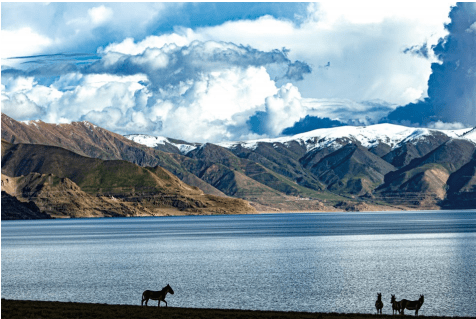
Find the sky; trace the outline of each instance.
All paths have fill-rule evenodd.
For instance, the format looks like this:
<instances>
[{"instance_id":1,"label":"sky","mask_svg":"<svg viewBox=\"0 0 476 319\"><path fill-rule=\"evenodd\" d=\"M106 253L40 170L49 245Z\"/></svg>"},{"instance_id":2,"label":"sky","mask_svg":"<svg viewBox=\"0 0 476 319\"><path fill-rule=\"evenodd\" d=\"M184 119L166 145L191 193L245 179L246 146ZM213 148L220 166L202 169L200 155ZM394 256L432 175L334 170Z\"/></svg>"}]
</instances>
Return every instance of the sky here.
<instances>
[{"instance_id":1,"label":"sky","mask_svg":"<svg viewBox=\"0 0 476 319\"><path fill-rule=\"evenodd\" d=\"M476 126L476 4L440 1L343 2L326 1L321 3L285 2L216 2L161 2L102 2L1 3L1 76L2 112L19 121L40 120L50 123L69 123L73 121L86 121L120 134L145 134L176 138L192 142L218 142L274 137L334 126L388 123L443 129L456 129Z\"/></svg>"}]
</instances>

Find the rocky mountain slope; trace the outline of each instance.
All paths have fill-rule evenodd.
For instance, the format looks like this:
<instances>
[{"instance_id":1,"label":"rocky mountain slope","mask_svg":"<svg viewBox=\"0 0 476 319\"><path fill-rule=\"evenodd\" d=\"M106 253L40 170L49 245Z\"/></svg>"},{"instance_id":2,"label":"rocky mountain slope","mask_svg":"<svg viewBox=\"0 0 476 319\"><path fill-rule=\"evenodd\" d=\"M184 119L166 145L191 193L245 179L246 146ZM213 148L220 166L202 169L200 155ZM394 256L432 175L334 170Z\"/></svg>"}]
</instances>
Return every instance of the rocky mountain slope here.
<instances>
[{"instance_id":1,"label":"rocky mountain slope","mask_svg":"<svg viewBox=\"0 0 476 319\"><path fill-rule=\"evenodd\" d=\"M258 163L251 162L248 170L237 169L226 164L234 162L215 163L204 158L197 158L181 155L176 152L168 153L133 142L126 138L98 127L86 122L56 125L39 121L19 122L2 114L2 138L9 142L20 143L35 143L62 147L82 155L103 159L122 159L146 167L158 165L170 171L184 182L190 185L198 187L205 193L220 196L233 196L253 201L254 205L262 210L275 209L319 209L322 205L320 198L337 202L344 199L324 191L323 196L299 185L291 179L279 175L267 184L261 183L266 175L256 174L256 170L265 170L263 166ZM296 206L292 203L296 194L300 194L304 190L304 196L313 195L309 201L298 201ZM284 188L291 189L290 185L301 190L284 193L280 190ZM243 161L224 148L219 147L237 160ZM278 180L283 180L285 184L283 184Z\"/></svg>"},{"instance_id":2,"label":"rocky mountain slope","mask_svg":"<svg viewBox=\"0 0 476 319\"><path fill-rule=\"evenodd\" d=\"M364 127L352 127L348 126L316 130L292 136L261 140L203 144L145 135L130 135L126 138L85 122L57 125L40 122L18 122L2 114L2 137L12 142L40 143L60 146L87 156L101 158L120 158L146 167L159 165L169 170L183 181L200 188L206 193L215 193L249 200L260 209L294 210L343 209L359 208L363 205L388 205L392 208L429 208L476 207L470 198L476 197L474 163L476 139L476 129L448 130L437 130L382 124ZM84 142L78 136L85 136Z\"/></svg>"},{"instance_id":3,"label":"rocky mountain slope","mask_svg":"<svg viewBox=\"0 0 476 319\"><path fill-rule=\"evenodd\" d=\"M2 189L24 201L32 201L43 211L53 216L85 217L100 216L118 216L163 215L173 211L181 211L188 214L233 213L254 213L255 211L248 203L242 200L204 194L201 190L183 183L175 176L161 167L145 168L130 162L121 160L104 160L82 156L59 147L34 144L10 144L2 139Z\"/></svg>"},{"instance_id":4,"label":"rocky mountain slope","mask_svg":"<svg viewBox=\"0 0 476 319\"><path fill-rule=\"evenodd\" d=\"M476 144L464 139L449 139L435 149L421 157L415 158L407 165L394 172L391 172L385 176L385 183L381 185L375 190L375 194L381 199L394 204L405 202L415 206L436 206L441 205L448 206L442 202L447 198L448 180L452 174L458 171L462 166L466 165L473 166L472 160L476 153ZM457 190L457 185L453 183L454 192L459 193L462 187Z\"/></svg>"},{"instance_id":5,"label":"rocky mountain slope","mask_svg":"<svg viewBox=\"0 0 476 319\"><path fill-rule=\"evenodd\" d=\"M278 174L282 175L305 187L317 190L323 189L364 202L385 203L393 206L413 208L427 208L476 207L472 198L476 198L474 162L476 139L476 129L444 130L413 128L389 124L381 124L365 127L352 127L348 126L315 130L293 136L249 141L218 143L218 145L228 149L237 156L259 163ZM176 151L191 157L200 149L207 146L187 142L187 149L175 143ZM141 135L141 142L154 146L146 137ZM466 183L455 183L459 175Z\"/></svg>"},{"instance_id":6,"label":"rocky mountain slope","mask_svg":"<svg viewBox=\"0 0 476 319\"><path fill-rule=\"evenodd\" d=\"M223 193L182 168L175 158L169 154L134 142L118 134L106 130L96 126L88 122L74 122L70 124L51 124L40 121L31 121L27 123L17 121L2 113L1 118L1 138L10 143L38 144L61 147L81 155L106 160L125 160L143 166L155 166L159 165L170 171L187 184L198 187L208 194L220 196L224 195Z\"/></svg>"},{"instance_id":7,"label":"rocky mountain slope","mask_svg":"<svg viewBox=\"0 0 476 319\"><path fill-rule=\"evenodd\" d=\"M472 160L450 175L446 183L447 191L446 197L442 204L442 208L465 208L467 209L476 207L476 155L473 156Z\"/></svg>"}]
</instances>

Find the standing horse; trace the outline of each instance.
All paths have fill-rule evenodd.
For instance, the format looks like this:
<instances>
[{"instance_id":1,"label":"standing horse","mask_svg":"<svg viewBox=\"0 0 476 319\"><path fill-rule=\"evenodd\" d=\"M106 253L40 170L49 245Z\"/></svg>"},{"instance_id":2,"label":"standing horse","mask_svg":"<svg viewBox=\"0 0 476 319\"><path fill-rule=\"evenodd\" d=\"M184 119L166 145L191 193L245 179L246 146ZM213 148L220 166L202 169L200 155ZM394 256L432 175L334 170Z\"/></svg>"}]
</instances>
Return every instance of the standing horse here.
<instances>
[{"instance_id":1,"label":"standing horse","mask_svg":"<svg viewBox=\"0 0 476 319\"><path fill-rule=\"evenodd\" d=\"M411 310L415 310L415 315L417 316L419 310L423 304L424 300L424 296L422 295L421 294L419 300L414 301L410 301L405 299L403 299L400 301L401 305L401 313L403 316L405 308L406 309Z\"/></svg>"},{"instance_id":2,"label":"standing horse","mask_svg":"<svg viewBox=\"0 0 476 319\"><path fill-rule=\"evenodd\" d=\"M392 305L393 314L394 316L396 310L399 314L401 311L401 300L400 302L396 301L396 299L395 295L391 295L391 303Z\"/></svg>"},{"instance_id":3,"label":"standing horse","mask_svg":"<svg viewBox=\"0 0 476 319\"><path fill-rule=\"evenodd\" d=\"M377 310L377 315L380 311L380 314L382 314L383 303L381 299L382 296L381 293L378 293L377 295L378 297L376 303L375 301L375 306Z\"/></svg>"},{"instance_id":4,"label":"standing horse","mask_svg":"<svg viewBox=\"0 0 476 319\"><path fill-rule=\"evenodd\" d=\"M161 301L165 302L167 308L167 303L165 300L167 293L174 294L174 292L172 288L171 288L169 284L167 284L167 286L163 288L163 289L159 291L155 291L147 290L143 292L142 297L141 305L143 306L144 300L145 302L146 307L147 306L149 299L156 300L158 300L158 307L160 307L160 303Z\"/></svg>"}]
</instances>

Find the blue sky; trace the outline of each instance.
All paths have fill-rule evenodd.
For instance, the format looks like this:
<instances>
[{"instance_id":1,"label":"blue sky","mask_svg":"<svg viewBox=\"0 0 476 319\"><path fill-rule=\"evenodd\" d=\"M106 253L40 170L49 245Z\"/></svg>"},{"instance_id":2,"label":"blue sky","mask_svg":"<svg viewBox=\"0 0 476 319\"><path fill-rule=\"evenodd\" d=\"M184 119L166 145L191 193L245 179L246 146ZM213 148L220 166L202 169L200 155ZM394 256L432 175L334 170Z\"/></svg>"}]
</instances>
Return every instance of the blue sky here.
<instances>
[{"instance_id":1,"label":"blue sky","mask_svg":"<svg viewBox=\"0 0 476 319\"><path fill-rule=\"evenodd\" d=\"M120 134L143 133L203 142L271 137L337 125L367 125L382 122L447 129L476 126L476 61L472 57L476 48L476 8L473 3L435 2L402 2L389 4L377 2L267 3L174 3L111 3L1 3L2 55L2 112L18 120L40 119L46 122L61 123L86 120Z\"/></svg>"}]
</instances>

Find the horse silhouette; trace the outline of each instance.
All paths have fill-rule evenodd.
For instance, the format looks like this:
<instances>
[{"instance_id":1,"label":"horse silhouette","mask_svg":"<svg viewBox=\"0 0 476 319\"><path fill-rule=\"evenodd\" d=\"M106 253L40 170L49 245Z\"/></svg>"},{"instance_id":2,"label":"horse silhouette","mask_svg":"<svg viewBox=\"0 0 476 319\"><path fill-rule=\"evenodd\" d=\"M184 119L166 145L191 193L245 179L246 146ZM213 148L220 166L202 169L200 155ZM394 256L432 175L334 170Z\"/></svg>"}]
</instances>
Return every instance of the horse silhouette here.
<instances>
[{"instance_id":1,"label":"horse silhouette","mask_svg":"<svg viewBox=\"0 0 476 319\"><path fill-rule=\"evenodd\" d=\"M169 284L167 284L167 286L162 289L163 290L157 291L145 290L142 295L142 299L141 304L143 306L145 300L145 304L147 307L149 299L154 300L158 300L158 307L160 307L160 303L161 301L165 302L167 308L167 303L165 300L167 293L174 294L174 292L172 288L171 288Z\"/></svg>"},{"instance_id":2,"label":"horse silhouette","mask_svg":"<svg viewBox=\"0 0 476 319\"><path fill-rule=\"evenodd\" d=\"M403 299L400 301L401 305L401 313L403 316L405 308L406 309L411 310L415 310L415 315L417 316L419 310L423 304L424 300L424 296L422 295L421 294L419 299L415 301L411 301L404 299Z\"/></svg>"},{"instance_id":3,"label":"horse silhouette","mask_svg":"<svg viewBox=\"0 0 476 319\"><path fill-rule=\"evenodd\" d=\"M382 296L381 293L378 293L377 296L377 301L375 302L375 306L377 310L377 315L380 311L380 314L382 314L383 303L381 299Z\"/></svg>"},{"instance_id":4,"label":"horse silhouette","mask_svg":"<svg viewBox=\"0 0 476 319\"><path fill-rule=\"evenodd\" d=\"M402 312L401 311L401 301L396 301L396 299L395 295L391 295L391 301L393 313L393 316L397 310L398 313Z\"/></svg>"}]
</instances>

